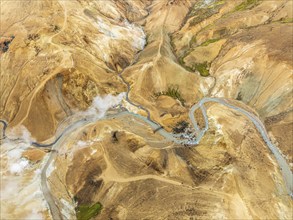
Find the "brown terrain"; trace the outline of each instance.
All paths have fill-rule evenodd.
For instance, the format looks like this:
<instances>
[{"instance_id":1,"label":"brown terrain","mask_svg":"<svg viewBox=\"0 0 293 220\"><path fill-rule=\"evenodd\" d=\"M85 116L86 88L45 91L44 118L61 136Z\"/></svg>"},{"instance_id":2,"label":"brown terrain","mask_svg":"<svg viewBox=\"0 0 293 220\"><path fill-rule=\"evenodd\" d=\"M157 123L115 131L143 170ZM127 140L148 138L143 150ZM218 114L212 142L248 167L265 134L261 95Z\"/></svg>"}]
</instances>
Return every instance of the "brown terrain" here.
<instances>
[{"instance_id":1,"label":"brown terrain","mask_svg":"<svg viewBox=\"0 0 293 220\"><path fill-rule=\"evenodd\" d=\"M51 143L76 119L80 118L93 104L95 97L129 92L127 97L120 103L123 109L145 116L158 123L168 132L172 132L182 121L191 124L188 114L190 108L204 97L215 97L224 98L259 117L264 124L270 138L293 169L293 88L292 84L293 64L293 2L289 0L109 0L50 0L24 1L2 0L1 5L0 52L1 61L0 102L0 119L9 122L6 132L10 139L20 137L41 143ZM184 146L167 140L142 120L129 114L120 117L104 118L77 127L65 135L52 147L38 148L27 142L1 140L1 219L52 219L53 214L46 201L46 192L42 191L40 180L50 156L55 155L45 174L50 191L63 219L84 219L75 214L80 207L100 203L103 209L92 219L293 219L293 199L288 195L279 165L258 131L250 120L235 110L216 103L206 103L209 128L198 145ZM194 115L202 129L205 125L202 113L198 108ZM119 112L118 107L107 114ZM0 124L1 138L4 127ZM129 104L129 100L137 106Z\"/></svg>"}]
</instances>

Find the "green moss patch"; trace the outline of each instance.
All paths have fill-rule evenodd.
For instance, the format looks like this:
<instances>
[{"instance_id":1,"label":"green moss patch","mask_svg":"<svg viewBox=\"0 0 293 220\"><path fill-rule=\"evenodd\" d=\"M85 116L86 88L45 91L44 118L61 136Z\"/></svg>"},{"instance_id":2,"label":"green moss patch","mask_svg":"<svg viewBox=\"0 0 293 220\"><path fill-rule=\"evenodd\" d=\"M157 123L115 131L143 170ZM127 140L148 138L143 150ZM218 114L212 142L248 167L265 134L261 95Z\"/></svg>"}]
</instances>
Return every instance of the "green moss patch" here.
<instances>
[{"instance_id":1,"label":"green moss patch","mask_svg":"<svg viewBox=\"0 0 293 220\"><path fill-rule=\"evenodd\" d=\"M192 68L193 70L197 70L200 74L200 75L205 77L208 76L209 76L209 67L210 65L206 62L204 63L202 63L194 64Z\"/></svg>"},{"instance_id":2,"label":"green moss patch","mask_svg":"<svg viewBox=\"0 0 293 220\"><path fill-rule=\"evenodd\" d=\"M293 23L293 18L283 18L285 19L281 19L281 23Z\"/></svg>"},{"instance_id":3,"label":"green moss patch","mask_svg":"<svg viewBox=\"0 0 293 220\"><path fill-rule=\"evenodd\" d=\"M91 205L78 205L76 208L76 212L77 220L89 220L99 214L102 209L102 204L99 202L96 203Z\"/></svg>"},{"instance_id":4,"label":"green moss patch","mask_svg":"<svg viewBox=\"0 0 293 220\"><path fill-rule=\"evenodd\" d=\"M158 92L154 93L155 96L158 97L162 95L169 96L173 98L179 100L184 106L185 100L182 98L181 93L178 87L179 86L172 85L168 86L168 87L166 91Z\"/></svg>"},{"instance_id":5,"label":"green moss patch","mask_svg":"<svg viewBox=\"0 0 293 220\"><path fill-rule=\"evenodd\" d=\"M210 64L207 62L194 64L191 66L187 66L184 61L185 56L178 59L180 64L181 65L187 70L193 72L197 70L200 74L201 76L205 77L209 76L209 70ZM174 94L174 92L172 92L172 89L169 89L165 92L155 93L155 96L158 97L159 95L163 95ZM174 98L173 95L168 95ZM179 100L181 99L176 98ZM168 90L170 91L168 93ZM183 101L182 103L184 103Z\"/></svg>"},{"instance_id":6,"label":"green moss patch","mask_svg":"<svg viewBox=\"0 0 293 220\"><path fill-rule=\"evenodd\" d=\"M234 11L240 11L250 9L256 5L259 1L260 0L247 0L243 2L239 5L237 6L236 6Z\"/></svg>"},{"instance_id":7,"label":"green moss patch","mask_svg":"<svg viewBox=\"0 0 293 220\"><path fill-rule=\"evenodd\" d=\"M207 46L212 43L216 42L220 40L219 38L215 39L210 39L201 44L200 46Z\"/></svg>"}]
</instances>

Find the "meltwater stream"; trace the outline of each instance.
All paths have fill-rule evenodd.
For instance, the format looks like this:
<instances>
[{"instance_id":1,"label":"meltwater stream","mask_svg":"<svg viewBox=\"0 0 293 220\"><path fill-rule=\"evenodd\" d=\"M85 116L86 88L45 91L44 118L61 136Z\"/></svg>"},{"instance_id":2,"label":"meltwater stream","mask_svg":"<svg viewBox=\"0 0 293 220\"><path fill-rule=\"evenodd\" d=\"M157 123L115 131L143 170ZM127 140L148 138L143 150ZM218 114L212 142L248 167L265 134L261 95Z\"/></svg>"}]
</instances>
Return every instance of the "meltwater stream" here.
<instances>
[{"instance_id":1,"label":"meltwater stream","mask_svg":"<svg viewBox=\"0 0 293 220\"><path fill-rule=\"evenodd\" d=\"M279 165L285 181L287 189L289 195L293 198L293 175L289 166L286 160L279 151L277 147L272 143L266 131L265 127L258 117L251 113L241 108L228 103L225 99L221 98L217 98L205 97L197 103L192 106L189 112L189 117L191 121L195 131L194 136L195 134L195 139L182 139L180 135L167 132L165 129L161 128L161 125L151 120L149 114L147 118L141 115L131 112L127 111L123 111L115 114L105 116L99 119L105 119L121 117L131 115L145 122L151 126L154 130L158 129L158 133L165 137L167 141L172 141L175 143L180 144L195 145L199 144L206 132L209 128L208 118L204 104L210 102L218 103L239 112L248 118L255 126L261 135L266 144L271 151L274 155ZM32 142L32 145L39 147L49 147L55 145L63 135L69 132L67 131L72 131L76 126L76 124L83 123L90 123L99 120L95 117L91 117L87 116L87 117L83 119L73 123L63 130L63 132L51 143L47 144ZM195 118L194 113L199 107L202 112L205 122L205 127L201 130L198 126ZM4 127L3 132L3 137L8 138L6 135L7 122L0 120Z\"/></svg>"},{"instance_id":2,"label":"meltwater stream","mask_svg":"<svg viewBox=\"0 0 293 220\"><path fill-rule=\"evenodd\" d=\"M192 122L193 126L197 129L197 123L194 117L194 111L200 107L202 111L205 121L206 126L205 127L199 134L195 143L198 144L200 140L201 139L208 128L208 119L207 114L205 110L205 108L202 108L203 104L209 102L213 102L218 103L237 111L246 116L255 126L261 135L263 139L275 157L279 165L284 178L288 193L293 199L293 175L289 166L286 160L279 151L277 147L272 143L266 131L265 127L258 117L251 113L241 108L228 103L225 99L221 98L212 98L206 97L202 99L190 109L189 116Z\"/></svg>"}]
</instances>

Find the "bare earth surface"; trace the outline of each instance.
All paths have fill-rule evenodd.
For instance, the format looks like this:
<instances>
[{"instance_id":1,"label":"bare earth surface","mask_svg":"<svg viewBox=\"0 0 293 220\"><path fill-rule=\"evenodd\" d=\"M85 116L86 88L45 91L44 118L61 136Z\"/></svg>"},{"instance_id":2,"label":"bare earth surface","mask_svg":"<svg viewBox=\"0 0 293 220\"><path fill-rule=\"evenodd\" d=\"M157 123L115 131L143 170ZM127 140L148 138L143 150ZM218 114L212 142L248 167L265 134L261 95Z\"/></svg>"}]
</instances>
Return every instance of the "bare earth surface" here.
<instances>
[{"instance_id":1,"label":"bare earth surface","mask_svg":"<svg viewBox=\"0 0 293 220\"><path fill-rule=\"evenodd\" d=\"M207 102L192 113L200 130L194 127L189 110L204 97L216 97L250 113L264 125L264 131L284 160L289 169L293 170L293 88L292 84L293 64L293 6L291 0L116 0L49 0L27 1L1 0L0 53L1 70L0 75L0 150L1 168L0 197L0 219L76 219L78 207L90 206L98 202L103 205L101 211L92 219L292 219L293 203L279 161L271 151L253 121L238 111L216 102ZM208 121L208 127L198 144L193 141L207 126Z\"/></svg>"}]
</instances>

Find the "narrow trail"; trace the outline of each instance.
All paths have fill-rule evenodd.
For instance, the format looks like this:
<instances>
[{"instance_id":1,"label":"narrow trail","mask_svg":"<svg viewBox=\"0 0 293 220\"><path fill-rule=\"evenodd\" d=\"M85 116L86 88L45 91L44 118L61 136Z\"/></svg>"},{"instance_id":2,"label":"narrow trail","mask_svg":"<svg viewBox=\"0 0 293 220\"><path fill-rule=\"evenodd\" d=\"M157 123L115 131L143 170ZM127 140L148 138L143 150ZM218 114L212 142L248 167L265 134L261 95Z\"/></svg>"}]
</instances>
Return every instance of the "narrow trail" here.
<instances>
[{"instance_id":1,"label":"narrow trail","mask_svg":"<svg viewBox=\"0 0 293 220\"><path fill-rule=\"evenodd\" d=\"M108 178L108 180L110 180L114 182L118 182L123 183L131 182L143 180L152 179L156 180L170 184L177 185L179 186L183 184L181 182L169 179L154 175L149 174L147 175L137 176L126 178L115 177L111 179Z\"/></svg>"},{"instance_id":2,"label":"narrow trail","mask_svg":"<svg viewBox=\"0 0 293 220\"><path fill-rule=\"evenodd\" d=\"M177 135L168 132L159 124L151 119L150 111L141 105L133 102L129 99L129 95L131 88L130 83L127 82L122 75L127 69L132 67L137 61L142 49L136 56L130 65L118 74L119 77L127 87L126 97L125 98L128 103L146 112L147 117L127 111L122 111L112 115L109 115L99 119L91 115L83 116L85 118L74 121L75 116L73 116L72 122L57 136L55 140L49 143L45 143L31 142L31 145L38 147L52 147L50 153L41 173L41 185L44 196L49 206L53 219L63 219L62 215L55 202L55 200L49 189L47 182L47 177L46 173L50 164L56 157L58 155L56 151L61 145L63 138L66 138L69 134L81 129L88 124L95 123L99 120L129 116L134 117L148 124L151 128L164 137L166 141L175 143L180 145L197 146L209 128L208 116L204 104L210 102L221 104L240 113L245 116L254 124L268 147L273 153L280 167L288 190L288 194L293 198L293 176L290 167L287 163L285 158L281 155L277 148L271 141L263 124L257 116L237 106L230 104L225 98L212 98L206 97L202 99L197 103L192 106L189 112L189 117L192 123L194 130L193 136L189 138L181 138L181 134ZM194 187L185 185L180 182L155 175L146 175L123 178L120 176L111 176L106 174L105 179L109 181L122 182L129 182L149 179L153 179L167 183L184 187L191 189L197 189ZM64 21L63 26L59 32L48 38L48 43L55 45L58 49L63 50L60 46L52 41L52 39L65 30L65 26L67 25L67 9L61 2L60 4L64 11ZM28 103L28 107L25 116L19 124L27 118L32 101L40 88L49 80L50 76L39 85L32 94ZM198 109L200 109L203 115L205 122L205 127L200 129L194 116L194 112ZM6 132L8 124L5 120L0 120L3 125L3 141L17 141L22 139L11 139L7 136ZM161 39L157 55L155 58L155 62L161 57L161 49L163 42L163 32L161 29ZM110 162L107 158L106 152L104 151L107 168L111 166ZM63 64L67 57L63 57L61 64ZM164 25L169 12L167 12L164 21ZM64 124L69 124L65 119ZM62 122L59 126L60 127L64 126ZM227 193L225 196L229 196Z\"/></svg>"},{"instance_id":3,"label":"narrow trail","mask_svg":"<svg viewBox=\"0 0 293 220\"><path fill-rule=\"evenodd\" d=\"M56 155L56 152L52 151L54 152L51 152L47 161L45 165L42 170L41 175L41 185L42 191L46 201L49 206L50 214L51 212L52 219L62 219L62 215L60 211L55 202L54 197L53 197L47 184L47 177L46 173L51 162Z\"/></svg>"},{"instance_id":4,"label":"narrow trail","mask_svg":"<svg viewBox=\"0 0 293 220\"><path fill-rule=\"evenodd\" d=\"M47 179L47 171L50 165L55 159L55 158L58 154L57 151L62 143L62 140L66 138L70 133L75 132L76 132L76 130L80 129L87 124L91 122L90 121L84 120L79 120L79 121L75 123L66 129L56 140L52 147L51 152L43 168L42 167L41 178L41 185L43 194L49 206L50 211L53 219L55 220L63 219L63 217L57 205L56 205L54 196L51 193L48 184Z\"/></svg>"},{"instance_id":5,"label":"narrow trail","mask_svg":"<svg viewBox=\"0 0 293 220\"><path fill-rule=\"evenodd\" d=\"M169 184L178 185L182 185L182 183L178 181L167 178L166 178L159 176L150 174L138 176L128 177L122 177L116 170L112 165L112 164L106 151L103 145L100 145L103 151L104 157L106 164L106 169L102 174L100 177L101 178L105 181L103 182L109 182L109 181L113 182L117 182L124 183L138 181L142 180L153 179L164 182Z\"/></svg>"},{"instance_id":6,"label":"narrow trail","mask_svg":"<svg viewBox=\"0 0 293 220\"><path fill-rule=\"evenodd\" d=\"M139 57L142 52L144 51L145 47L136 55L136 57L135 58L128 67L126 67L123 71L118 74L119 77L127 87L126 97L126 101L130 104L146 112L148 120L149 120L158 125L156 122L151 119L151 115L149 110L141 105L140 104L136 104L129 99L129 95L131 88L130 83L127 82L122 75L124 72L130 68L135 64L136 64ZM164 36L165 24L168 16L170 12L170 7L168 7L163 20L162 26L160 30L160 40L157 53L154 59L153 60L154 65L157 64L157 63L161 56L161 49L163 45L164 41Z\"/></svg>"},{"instance_id":7,"label":"narrow trail","mask_svg":"<svg viewBox=\"0 0 293 220\"><path fill-rule=\"evenodd\" d=\"M166 140L172 142L183 145L185 144L190 145L197 145L205 134L205 132L209 129L208 116L204 104L210 102L221 104L240 113L248 118L256 127L265 142L274 155L281 169L288 192L292 199L293 176L289 166L284 158L280 153L275 145L271 141L266 131L265 127L257 116L237 106L230 104L225 98L217 98L205 97L191 107L189 112L189 116L195 131L193 135L195 138L180 139L179 135L175 135L164 130L161 125L151 120L149 111L145 109L145 111L148 112L148 116L146 117L131 112L125 111L119 112L115 114L103 117L102 119L107 119L121 117L129 115L136 117L136 118L145 122L154 130L158 129L157 133L161 134ZM58 148L60 140L68 134L77 130L90 123L95 123L98 119L92 116L88 116L72 123L62 131L60 135L52 142L48 144L33 142L31 144L37 147L49 147L53 146L47 162L42 171L42 189L47 202L48 202L53 219L60 219L60 213L56 205L47 185L47 179L46 172L50 163L54 160L57 154L53 150ZM139 176L127 178L114 178L112 181L122 182L137 181L145 179L154 179L178 185L179 182L153 175L142 175L144 176ZM203 115L205 122L205 126L201 131L199 128L193 113L198 109L200 109ZM6 135L6 129L8 124L5 120L0 120L3 125L3 138L10 140ZM141 109L144 109L141 105L134 104L129 99L128 94L130 90L130 86L126 82L128 89L126 99L129 103ZM120 73L121 80L124 80Z\"/></svg>"},{"instance_id":8,"label":"narrow trail","mask_svg":"<svg viewBox=\"0 0 293 220\"><path fill-rule=\"evenodd\" d=\"M168 132L162 128L157 131L160 134L168 141L183 145L185 144L190 145L198 145L204 134L209 129L208 118L204 104L210 102L221 104L227 107L239 112L248 118L255 126L261 135L264 141L267 145L274 155L280 167L288 190L288 194L292 196L293 176L290 167L287 163L285 159L278 150L276 146L271 142L269 137L262 122L253 114L241 108L228 103L226 99L216 98L209 98L207 97L202 99L191 108L189 114L191 122L194 126L195 131L199 130L197 123L193 115L196 110L200 108L204 117L205 121L205 127L199 133L195 132L194 135L196 135L194 140L186 139L181 139L177 137L179 136ZM48 147L57 144L60 139L65 134L69 131L73 131L78 128L77 126L81 121L86 124L87 123L92 123L102 119L97 119L91 116L91 118L85 118L74 123L69 126L60 134L56 140L49 144L44 144L33 142L32 145L39 147ZM151 127L155 130L161 126L145 117L128 111L124 111L109 116L103 117L107 119L122 117L128 115L133 116L147 123ZM7 123L5 121L1 120L5 128L7 127ZM4 129L3 133L6 138L5 129Z\"/></svg>"},{"instance_id":9,"label":"narrow trail","mask_svg":"<svg viewBox=\"0 0 293 220\"><path fill-rule=\"evenodd\" d=\"M68 61L68 55L71 55L66 52L66 50L65 52L61 46L53 42L53 39L57 36L61 34L65 29L67 25L67 10L65 6L63 5L62 1L58 1L64 12L64 19L62 27L58 32L51 36L47 39L46 40L48 44L51 44L57 47L58 48L58 52L62 52L62 50L64 54L62 60L58 68L46 77L38 86L34 88L33 92L28 95L27 98L29 98L28 103L26 102L24 102L20 105L19 110L20 108L19 112L25 112L25 114L22 118L18 123L18 124L22 124L27 118L29 114L29 112L31 108L32 103L34 99L37 94L52 77L57 74L64 64L67 59ZM22 108L26 110L21 110ZM17 117L16 115L15 119ZM28 105L27 107L25 106Z\"/></svg>"},{"instance_id":10,"label":"narrow trail","mask_svg":"<svg viewBox=\"0 0 293 220\"><path fill-rule=\"evenodd\" d=\"M129 99L129 95L131 88L130 84L126 81L122 75L127 69L131 67L136 63L138 58L140 54L143 50L141 51L137 54L135 58L130 65L123 70L123 71L118 74L118 76L127 87L126 98L125 98L127 102L133 106L135 106L135 107L140 109L146 112L147 114L147 116L148 120L149 120L155 123L155 122L151 120L151 118L149 110L145 108L139 104L136 104Z\"/></svg>"}]
</instances>

